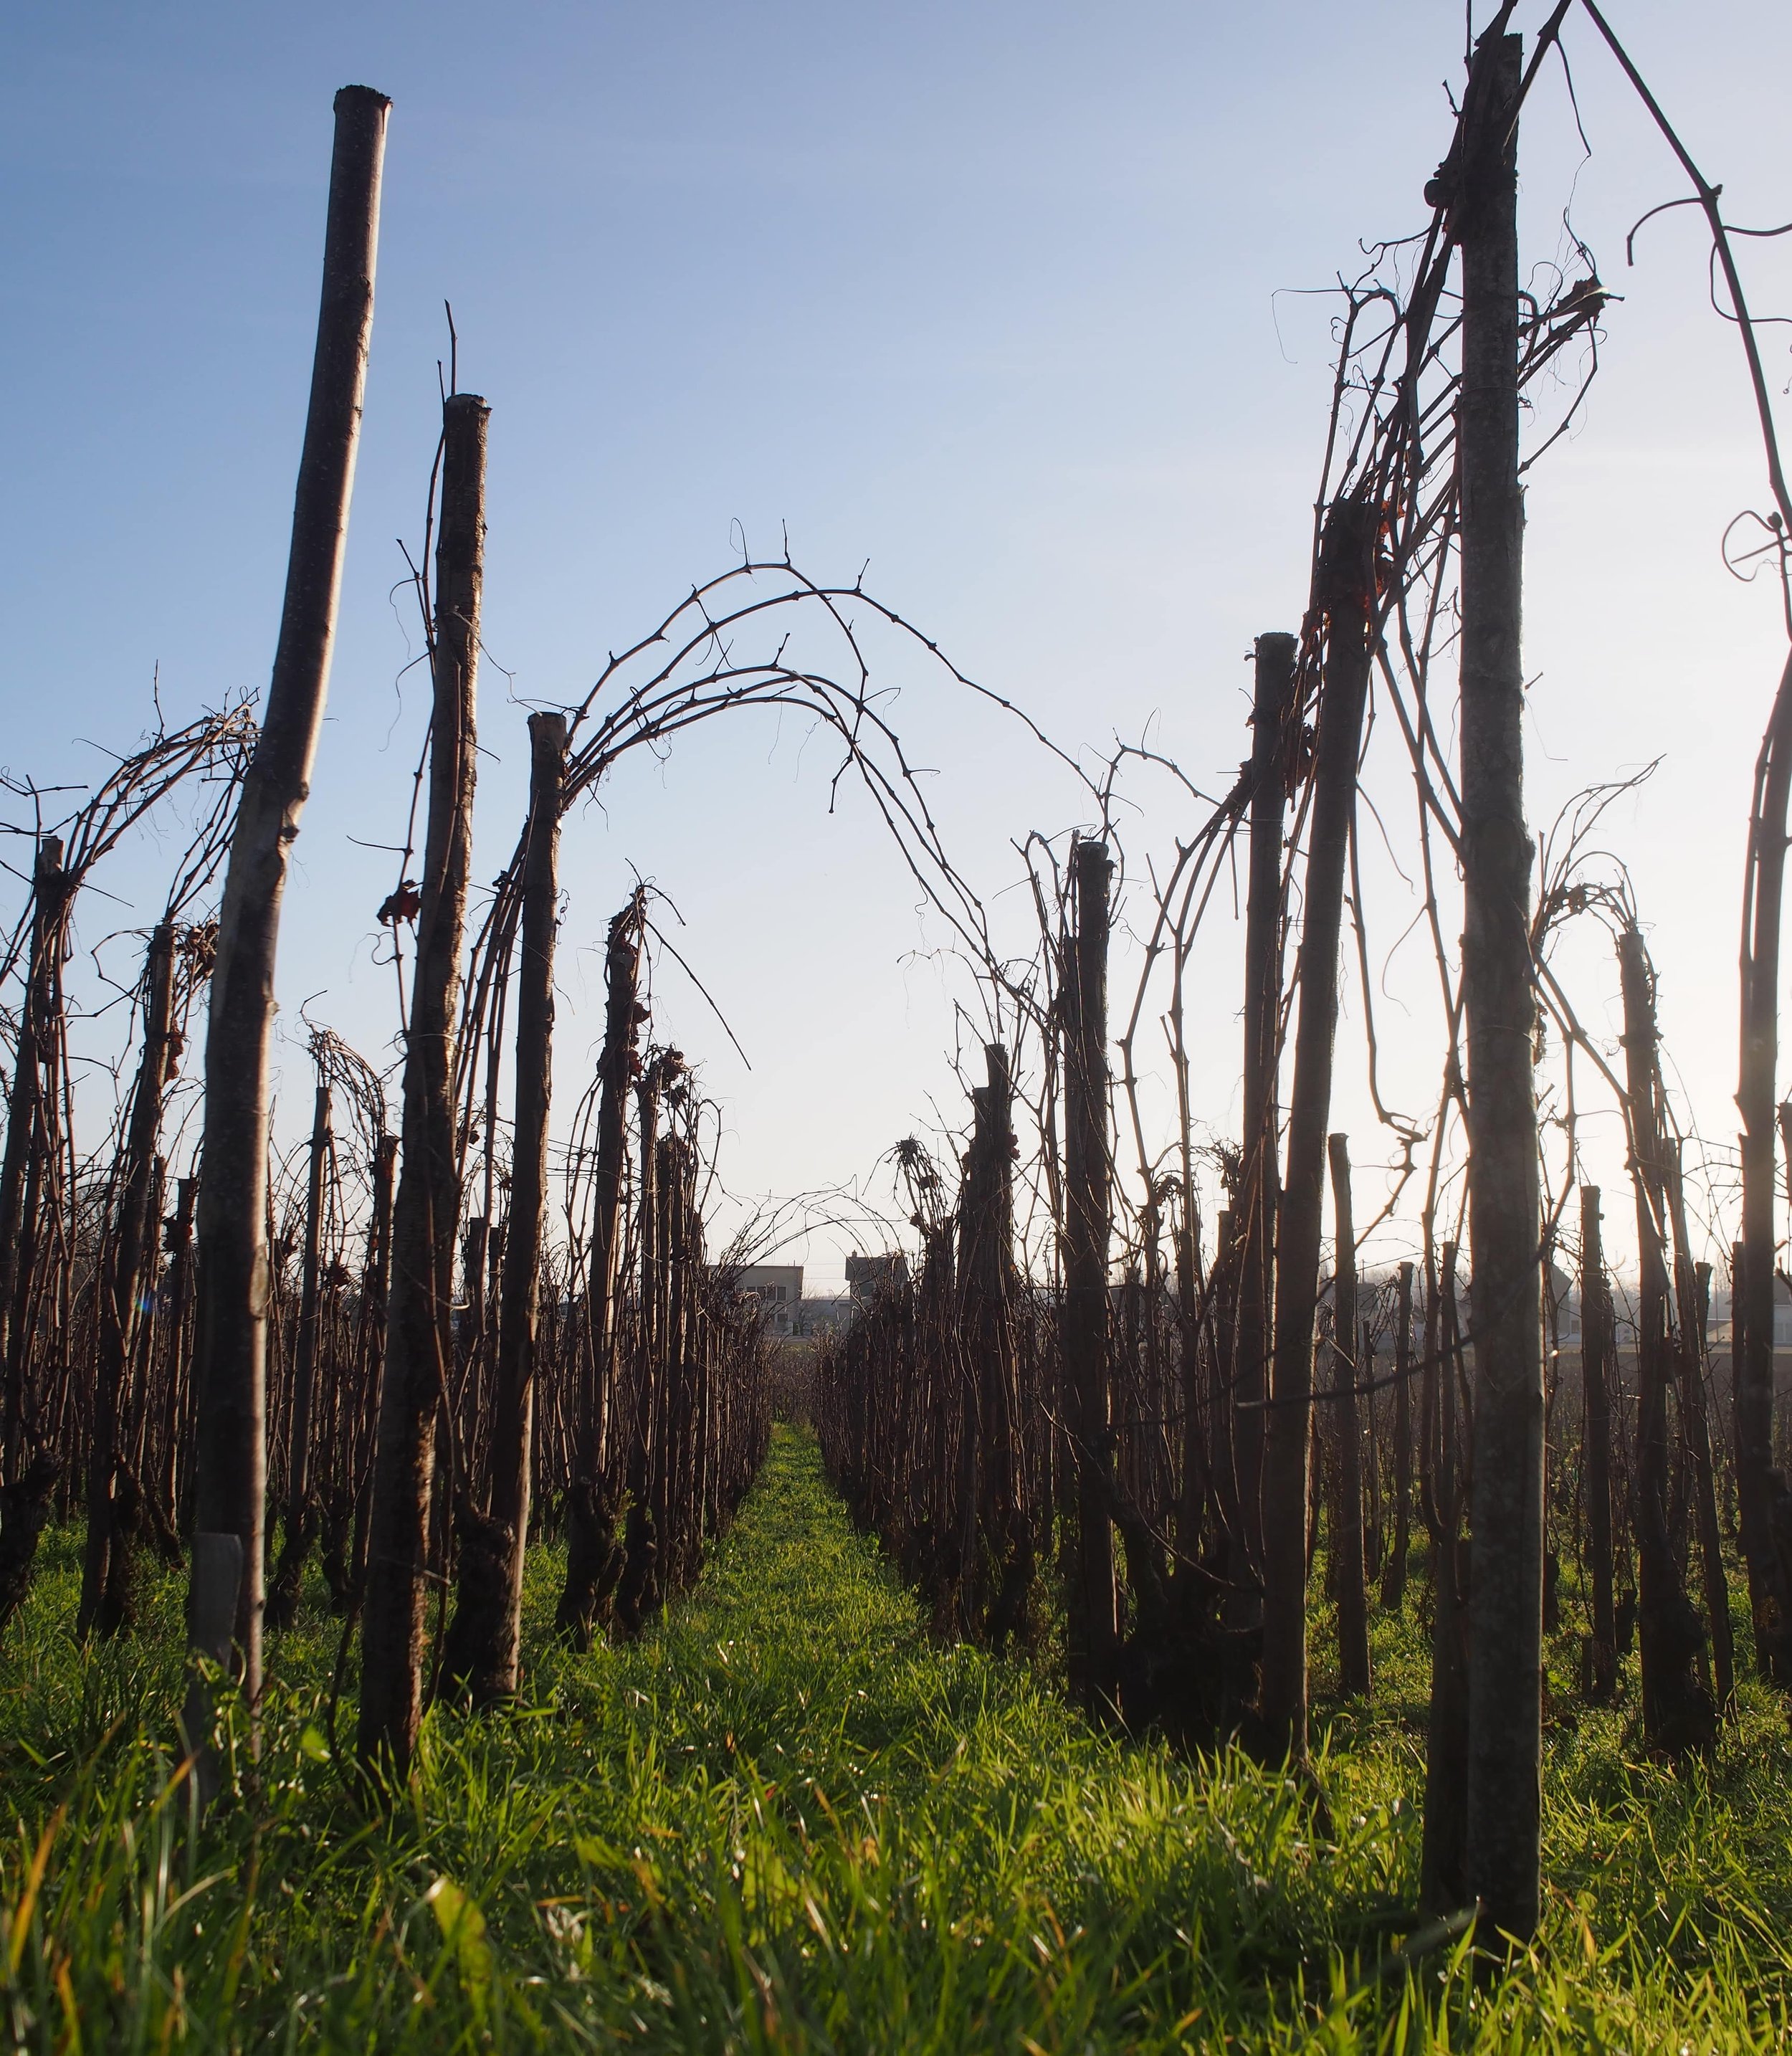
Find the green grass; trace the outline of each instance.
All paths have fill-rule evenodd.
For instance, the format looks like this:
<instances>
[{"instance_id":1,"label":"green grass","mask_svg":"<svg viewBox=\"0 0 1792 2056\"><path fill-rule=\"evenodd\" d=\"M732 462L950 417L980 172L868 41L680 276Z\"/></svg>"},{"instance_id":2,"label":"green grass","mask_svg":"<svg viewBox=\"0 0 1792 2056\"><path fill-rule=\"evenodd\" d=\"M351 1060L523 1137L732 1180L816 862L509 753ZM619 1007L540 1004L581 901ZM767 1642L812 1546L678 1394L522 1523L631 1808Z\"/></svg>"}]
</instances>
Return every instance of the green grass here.
<instances>
[{"instance_id":1,"label":"green grass","mask_svg":"<svg viewBox=\"0 0 1792 2056\"><path fill-rule=\"evenodd\" d=\"M164 1587L136 1645L85 1654L69 1639L79 1536L53 1535L30 1608L0 1654L0 1803L14 1828L0 1859L0 2036L25 2049L581 2049L864 2050L1766 2049L1784 2042L1792 1972L1792 1755L1782 1716L1751 1697L1713 1767L1680 1777L1638 1758L1618 1712L1551 1728L1547 1796L1548 1918L1528 1960L1478 1988L1458 1947L1407 1969L1386 1955L1415 1893L1423 1659L1411 1622L1378 1622L1380 1687L1375 1708L1335 1714L1318 1757L1335 1839L1320 1841L1302 1793L1234 1754L1194 1765L1092 1732L1026 1667L928 1643L916 1608L826 1489L811 1440L781 1429L767 1470L694 1595L637 1648L568 1658L546 1638L557 1568L548 1552L531 1564L532 1707L487 1723L432 1714L413 1786L386 1815L369 1815L332 1761L323 1709L334 1637L319 1606L275 1649L261 1766L239 1800L198 1823L168 1746L178 1685L178 1590Z\"/></svg>"}]
</instances>

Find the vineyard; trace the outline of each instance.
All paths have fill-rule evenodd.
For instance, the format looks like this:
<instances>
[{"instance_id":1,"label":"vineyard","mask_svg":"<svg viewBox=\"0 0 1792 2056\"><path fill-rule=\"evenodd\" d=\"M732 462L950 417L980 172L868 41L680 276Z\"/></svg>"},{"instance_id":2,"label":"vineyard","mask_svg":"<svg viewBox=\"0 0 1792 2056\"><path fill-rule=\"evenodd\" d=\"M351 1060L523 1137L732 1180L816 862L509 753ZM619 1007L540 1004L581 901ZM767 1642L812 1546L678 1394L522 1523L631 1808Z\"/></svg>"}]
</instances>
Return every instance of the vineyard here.
<instances>
[{"instance_id":1,"label":"vineyard","mask_svg":"<svg viewBox=\"0 0 1792 2056\"><path fill-rule=\"evenodd\" d=\"M1758 425L1766 511L1733 524L1725 560L1792 607L1792 525L1765 315L1751 309L1743 228L1594 0L1562 0L1532 24L1501 0L1411 166L1411 232L1366 243L1331 295L1331 407L1317 420L1307 587L1252 642L1248 718L1217 781L1139 740L1058 737L873 587L742 547L551 705L493 691L485 642L489 462L504 406L463 389L453 318L402 584L429 712L391 817L360 836L393 1039L361 1049L282 982L280 926L318 777L367 385L390 101L358 85L337 94L316 346L272 674L265 692L150 726L79 788L6 771L11 925L0 941L0 1993L10 2046L1082 2050L1762 2047L1792 2032L1792 1389L1776 1358L1792 1140L1778 1059L1781 934L1792 780L1792 657L1765 689L1740 881L1735 1178L1715 1172L1660 1029L1659 945L1621 849L1624 803L1656 771L1614 759L1548 824L1526 813L1525 523L1586 413L1615 299L1584 243L1565 268L1520 249L1521 132L1546 65L1606 67L1704 225L1723 350ZM674 969L731 1041L667 888L639 873L596 902L587 832L609 791L758 720L801 729L929 920L959 996L932 1127L893 1140L871 1184L744 1206L725 1183L731 1119L660 998ZM1015 825L1009 876L971 875L888 680L984 723L1071 784L1074 822ZM792 1335L759 1272L842 1220L875 1255L839 1323ZM473 836L482 758L498 732L528 763L527 812L498 844ZM1385 982L1397 925L1428 958L1411 1005ZM121 928L109 909L152 875L153 919Z\"/></svg>"}]
</instances>

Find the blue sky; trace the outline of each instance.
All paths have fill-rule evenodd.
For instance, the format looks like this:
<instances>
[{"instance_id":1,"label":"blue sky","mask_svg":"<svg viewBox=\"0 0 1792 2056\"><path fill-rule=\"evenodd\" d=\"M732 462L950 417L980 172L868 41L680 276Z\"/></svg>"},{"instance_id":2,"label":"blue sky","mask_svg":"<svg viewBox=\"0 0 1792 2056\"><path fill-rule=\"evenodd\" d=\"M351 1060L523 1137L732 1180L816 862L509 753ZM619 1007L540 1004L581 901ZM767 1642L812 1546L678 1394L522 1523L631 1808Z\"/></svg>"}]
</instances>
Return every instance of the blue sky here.
<instances>
[{"instance_id":1,"label":"blue sky","mask_svg":"<svg viewBox=\"0 0 1792 2056\"><path fill-rule=\"evenodd\" d=\"M804 5L142 6L14 3L0 73L8 487L0 514L5 764L46 780L79 774L82 737L121 744L141 728L153 669L177 712L264 682L274 636L314 325L332 91L356 79L393 95L374 354L330 718L287 913L281 994L375 1051L391 1034L390 982L370 961L385 868L348 839L395 840L423 710L396 537L415 543L434 433L445 297L460 328L461 382L493 405L479 871L496 871L515 838L526 761L522 705L576 699L603 663L749 538L833 579L856 573L1070 746L1151 733L1211 789L1244 755L1244 651L1299 613L1327 381L1327 303L1296 295L1355 268L1358 239L1408 231L1449 128L1442 82L1461 77L1462 10L1427 4ZM1671 164L1582 22L1568 39L1592 156L1584 164L1558 67L1543 80L1523 138L1527 256L1561 257L1565 204L1616 291L1601 374L1578 434L1541 467L1530 494L1527 635L1537 819L1578 786L1666 753L1664 769L1612 824L1656 931L1669 1048L1706 1129L1730 1131L1737 895L1749 767L1783 646L1771 595L1733 583L1717 557L1724 523L1762 494L1735 342L1707 306L1697 223L1683 212L1651 225L1628 272L1622 239L1636 216L1681 190ZM666 978L667 1027L706 1060L731 1129L726 1173L737 1188L786 1191L853 1176L950 1093L951 976L930 953L942 939L861 808L828 813L825 753L746 722L624 771L568 829L562 1090L576 1089L597 1026L591 951L635 864L664 886L689 924L677 937L746 1045L750 1073L674 974ZM1782 102L1792 15L1757 0L1702 10L1615 0L1612 14L1740 221L1792 217ZM897 714L963 868L991 893L1015 875L1009 840L1085 814L1067 778L963 701L908 674ZM1208 1116L1224 1128L1236 1081L1234 991L1217 968L1208 1003ZM1792 251L1771 243L1749 252L1763 308L1792 311ZM1192 826L1161 793L1130 839L1140 856ZM1595 952L1581 969L1588 1013L1604 1025L1616 975ZM1375 911L1383 947L1410 918L1392 875ZM1782 329L1768 332L1776 389L1792 373ZM295 1046L282 1063L295 1104L307 1069Z\"/></svg>"}]
</instances>

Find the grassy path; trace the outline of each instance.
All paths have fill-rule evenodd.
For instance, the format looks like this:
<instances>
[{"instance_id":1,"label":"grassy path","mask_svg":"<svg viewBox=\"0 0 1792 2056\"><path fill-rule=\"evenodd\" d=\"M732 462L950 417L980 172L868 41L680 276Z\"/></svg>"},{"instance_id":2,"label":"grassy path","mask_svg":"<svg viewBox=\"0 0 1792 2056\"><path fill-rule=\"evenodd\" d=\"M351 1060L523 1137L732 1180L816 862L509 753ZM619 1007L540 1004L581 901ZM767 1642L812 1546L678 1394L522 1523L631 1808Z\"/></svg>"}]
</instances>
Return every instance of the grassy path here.
<instances>
[{"instance_id":1,"label":"grassy path","mask_svg":"<svg viewBox=\"0 0 1792 2056\"><path fill-rule=\"evenodd\" d=\"M545 1639L558 1567L545 1552L532 1568L535 1707L491 1723L434 1714L406 1802L377 1822L354 1804L333 1762L322 1707L330 1625L320 1617L281 1645L258 1793L196 1833L164 1745L176 1682L175 1592L160 1595L160 1629L129 1650L81 1655L65 1639L77 1537L57 1536L40 1590L0 1669L0 1795L18 1833L0 1862L0 2041L30 2049L579 2049L1028 2052L1430 2046L1402 1979L1373 1975L1387 1912L1412 1899L1418 1742L1383 1710L1322 1763L1337 1839L1321 1844L1290 1785L1235 1757L1193 1767L1096 1735L1019 1667L928 1643L914 1606L827 1490L811 1441L781 1430L765 1474L696 1594L638 1647L571 1659ZM1444 1990L1451 2047L1771 2047L1792 1979L1786 1937L1790 1749L1763 1717L1712 1777L1686 1783L1624 1760L1616 1717L1601 1730L1557 1737L1550 1800L1551 1873L1561 1886L1532 1966L1478 1996L1442 1952L1423 1967L1428 1991Z\"/></svg>"}]
</instances>

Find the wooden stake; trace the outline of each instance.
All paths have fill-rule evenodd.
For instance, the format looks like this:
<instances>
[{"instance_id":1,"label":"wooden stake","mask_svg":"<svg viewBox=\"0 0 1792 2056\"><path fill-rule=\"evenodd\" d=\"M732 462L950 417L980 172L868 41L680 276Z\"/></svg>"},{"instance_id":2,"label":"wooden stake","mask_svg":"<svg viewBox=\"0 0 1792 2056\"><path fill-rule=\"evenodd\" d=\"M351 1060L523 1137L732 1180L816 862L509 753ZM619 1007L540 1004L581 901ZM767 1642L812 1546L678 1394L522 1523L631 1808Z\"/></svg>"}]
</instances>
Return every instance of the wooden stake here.
<instances>
[{"instance_id":1,"label":"wooden stake","mask_svg":"<svg viewBox=\"0 0 1792 2056\"><path fill-rule=\"evenodd\" d=\"M1280 1190L1276 1105L1283 978L1283 856L1288 777L1288 729L1293 718L1296 638L1278 631L1261 635L1256 641L1246 931L1242 1153L1240 1204L1234 1219L1237 1286L1233 1303L1234 1373L1216 1441L1223 1509L1232 1533L1228 1552L1234 1602L1230 1610L1234 1643L1260 1622L1264 1425L1261 1406L1269 1389L1277 1212Z\"/></svg>"},{"instance_id":2,"label":"wooden stake","mask_svg":"<svg viewBox=\"0 0 1792 2056\"><path fill-rule=\"evenodd\" d=\"M1117 1688L1119 1631L1108 1475L1111 1459L1108 1354L1108 1249L1111 1231L1111 1186L1109 1137L1106 981L1112 864L1104 843L1079 840L1072 852L1074 992L1066 994L1065 1053L1066 1229L1062 1323L1065 1377L1071 1406L1076 1483L1075 1546L1067 1655L1072 1689L1092 1710L1110 1706Z\"/></svg>"},{"instance_id":3,"label":"wooden stake","mask_svg":"<svg viewBox=\"0 0 1792 2056\"><path fill-rule=\"evenodd\" d=\"M1334 505L1327 519L1319 575L1328 632L1321 700L1298 977L1299 1003L1289 1115L1286 1184L1277 1218L1274 1365L1264 1456L1262 1717L1268 1750L1304 1760L1307 1746L1307 1578L1312 1381L1328 1118L1330 1114L1343 889L1370 664L1377 509L1361 502Z\"/></svg>"},{"instance_id":4,"label":"wooden stake","mask_svg":"<svg viewBox=\"0 0 1792 2056\"><path fill-rule=\"evenodd\" d=\"M117 1501L122 1421L126 1410L126 1379L136 1336L147 1251L152 1247L151 1189L170 1060L173 1016L174 951L172 924L164 919L154 931L148 947L144 989L143 1044L120 1172L121 1191L99 1297L99 1340L94 1427L88 1485L87 1534L77 1633L112 1635L127 1624L123 1609L129 1603L130 1578L113 1557L129 1550L130 1537ZM107 1594L117 1595L117 1606L107 1606Z\"/></svg>"},{"instance_id":5,"label":"wooden stake","mask_svg":"<svg viewBox=\"0 0 1792 2056\"><path fill-rule=\"evenodd\" d=\"M1628 1109L1639 1253L1637 1338L1638 1405L1635 1514L1639 1564L1639 1629L1644 1733L1652 1744L1677 1754L1709 1746L1715 1735L1715 1707L1695 1673L1704 1653L1704 1631L1684 1589L1670 1522L1668 1398L1674 1369L1667 1257L1667 1147L1661 1109L1653 974L1640 932L1630 924L1619 938Z\"/></svg>"},{"instance_id":6,"label":"wooden stake","mask_svg":"<svg viewBox=\"0 0 1792 2056\"><path fill-rule=\"evenodd\" d=\"M1367 1696L1371 1685L1365 1566L1360 1418L1356 1389L1361 1379L1358 1354L1361 1335L1347 1137L1335 1133L1327 1142L1335 1220L1333 1403L1339 1456L1337 1516L1330 1544L1336 1554L1340 1694L1347 1697Z\"/></svg>"},{"instance_id":7,"label":"wooden stake","mask_svg":"<svg viewBox=\"0 0 1792 2056\"><path fill-rule=\"evenodd\" d=\"M1584 1494L1588 1535L1593 1624L1588 1673L1591 1698L1601 1702L1611 1699L1617 1689L1611 1471L1612 1375L1616 1369L1615 1339L1608 1282L1603 1261L1600 1192L1596 1187L1582 1186L1580 1192L1580 1303L1582 1330Z\"/></svg>"},{"instance_id":8,"label":"wooden stake","mask_svg":"<svg viewBox=\"0 0 1792 2056\"><path fill-rule=\"evenodd\" d=\"M489 1512L492 1547L463 1549L457 1619L445 1670L468 1686L475 1706L487 1706L515 1695L519 1676L524 1566L529 1522L538 1300L548 1182L548 1126L551 1098L554 954L558 909L557 852L566 749L566 722L559 714L538 713L529 718L532 755L531 801L524 865L515 1058L514 1129L509 1213L504 1246L492 1402L493 1423ZM495 1588L485 1589L483 1581L493 1571Z\"/></svg>"},{"instance_id":9,"label":"wooden stake","mask_svg":"<svg viewBox=\"0 0 1792 2056\"><path fill-rule=\"evenodd\" d=\"M1404 1604L1410 1544L1410 1512L1413 1468L1412 1459L1411 1394L1414 1266L1409 1262L1400 1264L1398 1274L1394 1378L1394 1532L1382 1578L1382 1603L1390 1611L1398 1611Z\"/></svg>"},{"instance_id":10,"label":"wooden stake","mask_svg":"<svg viewBox=\"0 0 1792 2056\"><path fill-rule=\"evenodd\" d=\"M568 1572L556 1618L556 1628L577 1650L588 1647L595 1616L620 1574L619 1553L615 1532L617 1507L610 1436L617 1382L619 1264L627 1107L644 1009L638 1002L643 904L638 890L610 923L607 951L607 994L605 1034L599 1064L599 1087L590 1265L587 1283L586 1356L580 1387L574 1473L568 1497Z\"/></svg>"},{"instance_id":11,"label":"wooden stake","mask_svg":"<svg viewBox=\"0 0 1792 2056\"><path fill-rule=\"evenodd\" d=\"M318 1525L311 1474L312 1424L319 1338L322 1232L326 1182L331 1146L332 1096L329 1080L320 1073L314 1098L314 1121L310 1145L299 1325L295 1357L287 1463L285 1542L268 1595L267 1625L275 1633L290 1627L295 1615L303 1569Z\"/></svg>"},{"instance_id":12,"label":"wooden stake","mask_svg":"<svg viewBox=\"0 0 1792 2056\"><path fill-rule=\"evenodd\" d=\"M422 1710L427 1555L434 1485L436 1423L453 1358L453 1282L460 1196L453 1103L457 1012L477 771L476 694L483 571L485 472L489 408L478 395L453 394L445 405L441 524L437 552L429 808L405 1073L399 1176L394 1204L386 1346L373 1482L358 1750L363 1764L402 1781L408 1773Z\"/></svg>"},{"instance_id":13,"label":"wooden stake","mask_svg":"<svg viewBox=\"0 0 1792 2056\"><path fill-rule=\"evenodd\" d=\"M231 1657L251 1707L260 1694L266 1423L266 1319L271 1285L264 1227L268 1120L267 1073L279 916L290 854L309 788L327 690L370 334L382 170L390 101L367 87L346 86L338 93L322 301L281 626L259 738L243 785L228 860L211 990L204 1064L204 1129L196 1212L196 1534L235 1539L236 1549L195 1547L188 1599L190 1641L196 1651L212 1651L218 1619L232 1620ZM196 1743L211 1733L209 1702L203 1690L191 1706L188 1737ZM227 1595L207 1581L235 1575L237 1586Z\"/></svg>"},{"instance_id":14,"label":"wooden stake","mask_svg":"<svg viewBox=\"0 0 1792 2056\"><path fill-rule=\"evenodd\" d=\"M1466 1841L1467 1886L1483 1906L1486 1930L1527 1940L1539 1920L1542 1678L1543 1430L1540 1200L1533 1048L1537 1011L1529 939L1533 848L1524 816L1521 629L1523 504L1518 473L1517 124L1522 39L1505 36L1482 42L1474 58L1462 125L1462 181L1455 223L1462 251L1463 358L1458 411L1462 516L1461 778L1472 1312L1475 1348Z\"/></svg>"},{"instance_id":15,"label":"wooden stake","mask_svg":"<svg viewBox=\"0 0 1792 2056\"><path fill-rule=\"evenodd\" d=\"M1758 1670L1780 1685L1792 1685L1792 1593L1775 1540L1772 1482L1774 1401L1774 1310L1776 1271L1775 1114L1778 994L1789 801L1792 801L1792 658L1787 659L1756 766L1750 819L1741 971L1741 1046L1738 1104L1742 1117L1743 1261L1732 1297L1737 1357L1733 1418L1739 1526L1749 1581Z\"/></svg>"}]
</instances>

